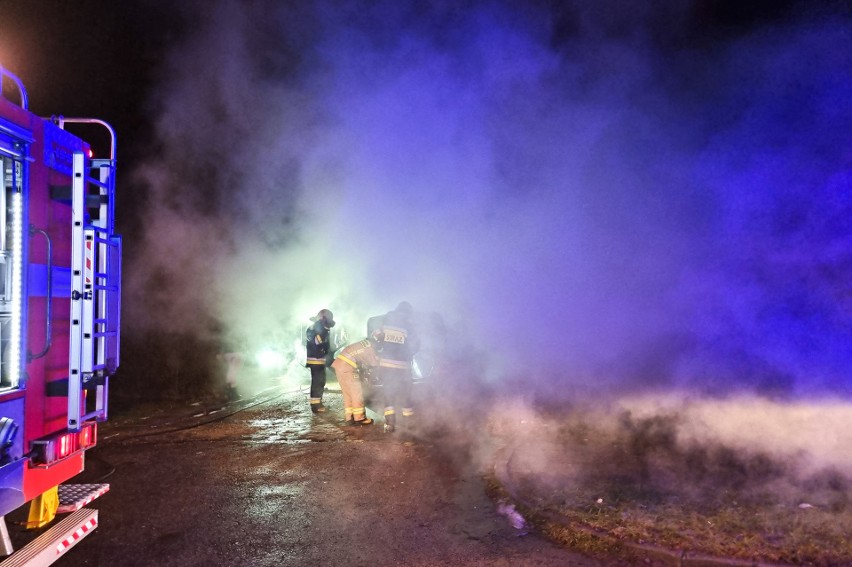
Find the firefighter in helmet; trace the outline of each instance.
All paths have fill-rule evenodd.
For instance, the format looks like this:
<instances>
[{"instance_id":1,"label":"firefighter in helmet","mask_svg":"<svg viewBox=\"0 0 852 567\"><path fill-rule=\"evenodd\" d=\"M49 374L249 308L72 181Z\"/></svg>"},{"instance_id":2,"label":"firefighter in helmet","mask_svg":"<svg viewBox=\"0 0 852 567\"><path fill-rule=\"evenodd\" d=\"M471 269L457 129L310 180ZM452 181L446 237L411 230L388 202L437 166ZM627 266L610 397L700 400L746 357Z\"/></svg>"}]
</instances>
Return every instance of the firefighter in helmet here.
<instances>
[{"instance_id":1,"label":"firefighter in helmet","mask_svg":"<svg viewBox=\"0 0 852 567\"><path fill-rule=\"evenodd\" d=\"M306 346L307 358L306 365L310 370L311 376L310 399L310 405L312 413L324 413L326 409L322 402L322 398L326 382L326 360L330 347L330 330L335 324L332 312L327 309L321 309L316 316L311 318L313 324L306 330Z\"/></svg>"},{"instance_id":2,"label":"firefighter in helmet","mask_svg":"<svg viewBox=\"0 0 852 567\"><path fill-rule=\"evenodd\" d=\"M378 355L376 350L377 342L373 337L349 344L336 354L332 367L335 372L343 394L345 419L347 423L359 426L373 425L373 420L366 416L366 411L362 386L363 373L370 367L375 367L378 363Z\"/></svg>"},{"instance_id":3,"label":"firefighter in helmet","mask_svg":"<svg viewBox=\"0 0 852 567\"><path fill-rule=\"evenodd\" d=\"M385 397L384 401L385 431L393 432L397 427L396 414L397 408L401 409L403 418L410 418L414 412L411 396L412 388L412 360L418 349L418 340L413 331L413 307L404 300L393 310L384 315L377 329L372 335L378 342L380 353L378 372L382 382Z\"/></svg>"}]
</instances>

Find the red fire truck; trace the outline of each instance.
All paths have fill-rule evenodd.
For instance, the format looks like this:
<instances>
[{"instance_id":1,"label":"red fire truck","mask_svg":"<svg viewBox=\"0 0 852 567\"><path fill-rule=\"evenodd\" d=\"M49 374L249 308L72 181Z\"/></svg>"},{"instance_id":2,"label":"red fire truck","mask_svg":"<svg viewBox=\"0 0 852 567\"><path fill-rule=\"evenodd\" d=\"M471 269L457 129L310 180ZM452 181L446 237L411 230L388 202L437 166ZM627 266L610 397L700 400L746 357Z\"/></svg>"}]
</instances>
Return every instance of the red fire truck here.
<instances>
[{"instance_id":1,"label":"red fire truck","mask_svg":"<svg viewBox=\"0 0 852 567\"><path fill-rule=\"evenodd\" d=\"M63 485L83 470L85 452L97 443L98 423L107 420L109 378L119 365L121 239L114 231L115 130L101 120L57 117L45 120L29 112L27 92L19 78L0 67L0 169L4 186L0 194L0 423L0 551L8 557L1 565L49 565L97 525L97 511L83 506L107 490L109 485ZM39 537L15 552L4 517L29 503L29 524L39 527L53 523ZM109 143L109 158L94 158L90 144L68 130L100 132Z\"/></svg>"}]
</instances>

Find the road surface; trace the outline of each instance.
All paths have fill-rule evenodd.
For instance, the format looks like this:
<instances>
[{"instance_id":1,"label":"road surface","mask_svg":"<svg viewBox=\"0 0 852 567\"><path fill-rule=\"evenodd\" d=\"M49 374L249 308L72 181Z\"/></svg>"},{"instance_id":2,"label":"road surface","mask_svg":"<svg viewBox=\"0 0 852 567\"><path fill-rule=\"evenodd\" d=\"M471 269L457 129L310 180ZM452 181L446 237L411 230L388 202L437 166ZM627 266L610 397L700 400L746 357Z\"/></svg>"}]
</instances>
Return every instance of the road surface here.
<instances>
[{"instance_id":1,"label":"road surface","mask_svg":"<svg viewBox=\"0 0 852 567\"><path fill-rule=\"evenodd\" d=\"M437 431L413 437L384 433L379 425L362 429L341 425L340 394L325 394L331 412L322 418L311 415L304 393L270 389L251 398L225 405L188 407L115 418L101 427L99 445L87 455L87 469L75 482L109 482L111 490L89 506L99 509L99 528L63 556L59 566L265 566L344 565L348 566L424 565L515 566L560 565L595 566L601 563L556 546L527 527L513 526L513 517L489 498L482 475L483 460L470 458L481 449L466 448Z\"/></svg>"}]
</instances>

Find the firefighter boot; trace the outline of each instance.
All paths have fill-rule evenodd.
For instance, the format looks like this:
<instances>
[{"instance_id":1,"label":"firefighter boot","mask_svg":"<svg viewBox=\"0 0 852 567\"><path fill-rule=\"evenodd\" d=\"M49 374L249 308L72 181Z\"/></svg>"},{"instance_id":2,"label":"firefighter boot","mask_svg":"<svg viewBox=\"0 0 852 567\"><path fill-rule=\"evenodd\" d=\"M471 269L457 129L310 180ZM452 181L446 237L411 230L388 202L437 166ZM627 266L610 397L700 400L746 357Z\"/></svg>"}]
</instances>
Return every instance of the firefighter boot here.
<instances>
[{"instance_id":1,"label":"firefighter boot","mask_svg":"<svg viewBox=\"0 0 852 567\"><path fill-rule=\"evenodd\" d=\"M372 425L375 421L366 416L366 409L363 407L358 407L356 408L352 408L352 419L348 423L351 425L359 426L363 426Z\"/></svg>"},{"instance_id":2,"label":"firefighter boot","mask_svg":"<svg viewBox=\"0 0 852 567\"><path fill-rule=\"evenodd\" d=\"M322 403L321 401L316 402L312 401L310 404L311 409L312 413L316 414L320 413L324 413L327 411L325 407Z\"/></svg>"},{"instance_id":3,"label":"firefighter boot","mask_svg":"<svg viewBox=\"0 0 852 567\"><path fill-rule=\"evenodd\" d=\"M385 415L384 431L390 433L395 431L396 427L396 423L395 414L391 413Z\"/></svg>"},{"instance_id":4,"label":"firefighter boot","mask_svg":"<svg viewBox=\"0 0 852 567\"><path fill-rule=\"evenodd\" d=\"M406 436L413 436L414 430L414 410L411 408L403 408L402 413L402 419L400 423L400 429L405 432Z\"/></svg>"}]
</instances>

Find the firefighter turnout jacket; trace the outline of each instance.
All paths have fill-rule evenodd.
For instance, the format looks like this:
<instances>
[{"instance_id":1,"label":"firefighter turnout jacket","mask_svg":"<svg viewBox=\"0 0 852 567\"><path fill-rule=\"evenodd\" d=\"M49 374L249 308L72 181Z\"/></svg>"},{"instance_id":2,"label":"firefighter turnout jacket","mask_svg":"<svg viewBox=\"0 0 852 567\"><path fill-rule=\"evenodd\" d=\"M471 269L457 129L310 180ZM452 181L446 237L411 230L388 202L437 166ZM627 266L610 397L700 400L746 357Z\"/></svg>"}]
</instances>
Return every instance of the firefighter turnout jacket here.
<instances>
[{"instance_id":1,"label":"firefighter turnout jacket","mask_svg":"<svg viewBox=\"0 0 852 567\"><path fill-rule=\"evenodd\" d=\"M307 359L306 366L325 366L325 362L330 346L330 335L329 330L324 325L322 320L318 320L309 327L306 332L306 345Z\"/></svg>"},{"instance_id":2,"label":"firefighter turnout jacket","mask_svg":"<svg viewBox=\"0 0 852 567\"><path fill-rule=\"evenodd\" d=\"M387 368L409 369L418 348L418 342L411 329L411 318L409 313L398 309L389 312L385 315L375 336L379 340L381 347L379 366Z\"/></svg>"},{"instance_id":3,"label":"firefighter turnout jacket","mask_svg":"<svg viewBox=\"0 0 852 567\"><path fill-rule=\"evenodd\" d=\"M371 341L364 339L351 344L343 348L336 356L332 366L337 369L341 364L346 364L357 370L377 365L378 357Z\"/></svg>"}]
</instances>

